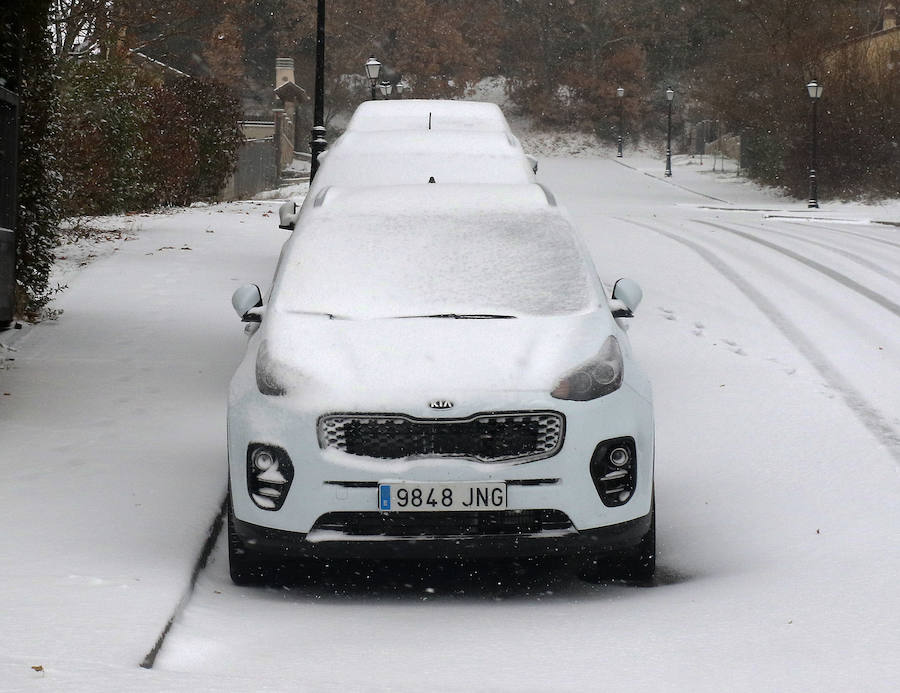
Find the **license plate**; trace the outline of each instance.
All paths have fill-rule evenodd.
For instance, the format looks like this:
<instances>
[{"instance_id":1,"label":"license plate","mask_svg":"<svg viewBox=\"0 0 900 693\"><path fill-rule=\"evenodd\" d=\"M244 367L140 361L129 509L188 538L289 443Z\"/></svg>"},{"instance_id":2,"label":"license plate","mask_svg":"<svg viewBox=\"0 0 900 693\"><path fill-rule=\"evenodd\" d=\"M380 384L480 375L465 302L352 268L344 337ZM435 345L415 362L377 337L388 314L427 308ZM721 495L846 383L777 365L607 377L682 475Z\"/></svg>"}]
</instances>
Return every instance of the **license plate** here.
<instances>
[{"instance_id":1,"label":"license plate","mask_svg":"<svg viewBox=\"0 0 900 693\"><path fill-rule=\"evenodd\" d=\"M396 482L379 484L378 510L397 512L502 510L507 508L506 482L462 483L429 483Z\"/></svg>"}]
</instances>

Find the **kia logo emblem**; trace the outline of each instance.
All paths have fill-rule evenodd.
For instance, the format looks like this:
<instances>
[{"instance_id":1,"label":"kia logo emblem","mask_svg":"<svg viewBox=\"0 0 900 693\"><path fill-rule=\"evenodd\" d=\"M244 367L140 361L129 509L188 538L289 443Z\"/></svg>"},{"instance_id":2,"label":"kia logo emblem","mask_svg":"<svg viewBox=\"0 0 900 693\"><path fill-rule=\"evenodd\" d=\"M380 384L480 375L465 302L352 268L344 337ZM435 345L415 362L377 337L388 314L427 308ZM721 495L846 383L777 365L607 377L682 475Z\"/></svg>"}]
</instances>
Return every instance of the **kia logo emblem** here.
<instances>
[{"instance_id":1,"label":"kia logo emblem","mask_svg":"<svg viewBox=\"0 0 900 693\"><path fill-rule=\"evenodd\" d=\"M433 409L451 409L454 405L452 401L446 400L436 400L429 402L429 407Z\"/></svg>"}]
</instances>

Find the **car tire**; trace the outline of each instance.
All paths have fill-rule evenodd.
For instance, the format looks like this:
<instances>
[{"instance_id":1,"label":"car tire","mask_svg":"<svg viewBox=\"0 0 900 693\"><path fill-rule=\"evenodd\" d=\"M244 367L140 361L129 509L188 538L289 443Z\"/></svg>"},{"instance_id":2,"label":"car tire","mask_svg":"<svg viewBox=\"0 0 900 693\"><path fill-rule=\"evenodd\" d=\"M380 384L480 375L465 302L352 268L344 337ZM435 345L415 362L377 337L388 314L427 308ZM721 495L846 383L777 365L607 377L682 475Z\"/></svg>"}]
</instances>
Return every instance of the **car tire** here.
<instances>
[{"instance_id":1,"label":"car tire","mask_svg":"<svg viewBox=\"0 0 900 693\"><path fill-rule=\"evenodd\" d=\"M244 543L236 533L234 525L234 515L230 499L229 497L227 518L228 554L230 576L234 584L242 586L267 584L272 578L276 567L272 561Z\"/></svg>"},{"instance_id":2,"label":"car tire","mask_svg":"<svg viewBox=\"0 0 900 693\"><path fill-rule=\"evenodd\" d=\"M578 574L581 579L590 582L598 582L614 580L622 580L639 584L647 584L652 582L656 566L656 546L655 501L651 499L650 526L635 547L621 551L594 553L587 556L580 565Z\"/></svg>"},{"instance_id":3,"label":"car tire","mask_svg":"<svg viewBox=\"0 0 900 693\"><path fill-rule=\"evenodd\" d=\"M651 522L648 530L634 549L626 553L619 565L620 576L624 579L640 583L652 581L655 573L656 563L656 538L655 515L655 503L651 502Z\"/></svg>"}]
</instances>

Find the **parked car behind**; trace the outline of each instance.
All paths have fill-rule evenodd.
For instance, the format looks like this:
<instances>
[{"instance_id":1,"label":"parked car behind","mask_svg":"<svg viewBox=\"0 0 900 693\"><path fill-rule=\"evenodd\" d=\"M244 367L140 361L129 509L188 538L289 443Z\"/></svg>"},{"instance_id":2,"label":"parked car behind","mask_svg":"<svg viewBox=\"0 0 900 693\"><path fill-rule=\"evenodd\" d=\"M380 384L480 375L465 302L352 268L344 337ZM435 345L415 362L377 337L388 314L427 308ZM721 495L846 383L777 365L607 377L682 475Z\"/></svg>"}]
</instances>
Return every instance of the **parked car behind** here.
<instances>
[{"instance_id":1,"label":"parked car behind","mask_svg":"<svg viewBox=\"0 0 900 693\"><path fill-rule=\"evenodd\" d=\"M499 108L493 103L462 101L410 100L364 102L359 106L349 122L347 129L320 157L320 165L302 208L312 205L321 191L330 186L382 186L435 183L506 184L534 182L538 161L525 153ZM283 228L293 228L301 211L292 201L282 209L280 223Z\"/></svg>"},{"instance_id":2,"label":"parked car behind","mask_svg":"<svg viewBox=\"0 0 900 693\"><path fill-rule=\"evenodd\" d=\"M254 285L239 289L232 302L243 320L254 323L246 355L232 380L228 411L229 502L228 533L231 576L239 584L264 579L274 562L344 556L417 557L573 554L583 570L650 577L655 565L653 409L649 382L635 360L622 323L640 303L640 288L621 279L608 302L592 263L564 210L538 185L425 185L366 188L330 187L317 197L283 250L267 303Z\"/></svg>"},{"instance_id":3,"label":"parked car behind","mask_svg":"<svg viewBox=\"0 0 900 693\"><path fill-rule=\"evenodd\" d=\"M485 102L449 100L406 99L402 100L367 101L359 105L347 125L346 132L364 132L413 131L430 130L439 131L512 133L504 114L496 104Z\"/></svg>"}]
</instances>

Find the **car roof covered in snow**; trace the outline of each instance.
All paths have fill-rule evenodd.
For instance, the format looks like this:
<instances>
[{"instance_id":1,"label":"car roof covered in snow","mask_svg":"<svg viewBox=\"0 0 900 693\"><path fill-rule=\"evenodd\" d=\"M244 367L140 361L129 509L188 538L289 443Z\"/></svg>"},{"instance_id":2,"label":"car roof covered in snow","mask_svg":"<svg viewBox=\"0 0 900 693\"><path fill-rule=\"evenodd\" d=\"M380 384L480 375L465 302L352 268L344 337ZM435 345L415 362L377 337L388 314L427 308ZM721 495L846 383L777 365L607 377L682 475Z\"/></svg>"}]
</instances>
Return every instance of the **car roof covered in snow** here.
<instances>
[{"instance_id":1,"label":"car roof covered in snow","mask_svg":"<svg viewBox=\"0 0 900 693\"><path fill-rule=\"evenodd\" d=\"M339 184L353 186L414 184L427 183L433 177L437 183L529 183L535 181L531 164L513 135L503 132L424 131L347 132L336 141L323 158L310 192L314 194L324 186Z\"/></svg>"},{"instance_id":2,"label":"car roof covered in snow","mask_svg":"<svg viewBox=\"0 0 900 693\"><path fill-rule=\"evenodd\" d=\"M331 186L322 189L312 203L319 217L352 217L356 216L379 217L406 216L427 217L438 214L462 217L480 214L525 214L549 211L557 207L555 198L549 190L537 183L523 184L468 184L400 185L379 187L367 186ZM563 212L557 209L554 214L562 216Z\"/></svg>"},{"instance_id":3,"label":"car roof covered in snow","mask_svg":"<svg viewBox=\"0 0 900 693\"><path fill-rule=\"evenodd\" d=\"M404 99L399 100L368 101L361 104L354 113L346 128L347 132L413 130L436 130L443 131L452 130L461 131L510 132L510 128L500 108L494 103L471 101L432 100Z\"/></svg>"}]
</instances>

